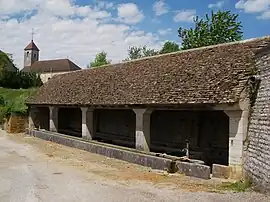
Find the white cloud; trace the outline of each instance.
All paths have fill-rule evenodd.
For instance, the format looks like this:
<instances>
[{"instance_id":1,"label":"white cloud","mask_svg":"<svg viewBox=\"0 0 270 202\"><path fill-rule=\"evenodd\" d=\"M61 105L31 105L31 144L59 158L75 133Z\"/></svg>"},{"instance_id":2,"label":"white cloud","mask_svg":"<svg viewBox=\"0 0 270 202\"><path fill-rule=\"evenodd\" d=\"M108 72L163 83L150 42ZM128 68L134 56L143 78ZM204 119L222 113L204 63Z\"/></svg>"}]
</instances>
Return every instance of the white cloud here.
<instances>
[{"instance_id":1,"label":"white cloud","mask_svg":"<svg viewBox=\"0 0 270 202\"><path fill-rule=\"evenodd\" d=\"M225 2L223 1L218 1L218 2L214 4L210 4L209 3L208 8L212 9L213 8L222 8L223 7Z\"/></svg>"},{"instance_id":2,"label":"white cloud","mask_svg":"<svg viewBox=\"0 0 270 202\"><path fill-rule=\"evenodd\" d=\"M176 14L173 19L176 22L192 22L194 17L196 16L196 10L192 9L185 9L187 10L182 10L176 11Z\"/></svg>"},{"instance_id":3,"label":"white cloud","mask_svg":"<svg viewBox=\"0 0 270 202\"><path fill-rule=\"evenodd\" d=\"M24 1L12 0L5 1L7 0L0 0L1 9L0 10L0 14L11 14L18 13L31 10L38 6L42 1L40 0L28 0Z\"/></svg>"},{"instance_id":4,"label":"white cloud","mask_svg":"<svg viewBox=\"0 0 270 202\"><path fill-rule=\"evenodd\" d=\"M68 57L77 64L84 68L93 59L97 53L103 50L108 53L108 58L114 62L119 62L127 57L127 51L128 47L133 45L140 46L146 45L152 48L156 48L160 40L157 36L152 33L141 31L140 29L134 30L133 26L121 23L114 24L113 21L114 16L105 9L98 9L95 4L82 6L75 4L74 1L62 0L24 0L29 7L19 3L23 0L9 0L9 10L0 9L0 49L6 52L13 54L15 61L19 68L23 68L23 50L30 41L32 28L34 28L36 33L34 40L40 50L40 60L49 59L64 58ZM24 17L26 13L31 13L34 9L36 10L32 16ZM14 18L15 13L20 13L21 19ZM63 6L61 10L57 8L60 4ZM0 4L4 2L1 0Z\"/></svg>"},{"instance_id":5,"label":"white cloud","mask_svg":"<svg viewBox=\"0 0 270 202\"><path fill-rule=\"evenodd\" d=\"M256 18L261 19L270 19L270 8L269 10L264 12L259 16Z\"/></svg>"},{"instance_id":6,"label":"white cloud","mask_svg":"<svg viewBox=\"0 0 270 202\"><path fill-rule=\"evenodd\" d=\"M270 19L269 13L270 11L270 0L239 0L235 5L236 8L238 9L242 9L247 13L258 13L261 15L257 17L260 19Z\"/></svg>"},{"instance_id":7,"label":"white cloud","mask_svg":"<svg viewBox=\"0 0 270 202\"><path fill-rule=\"evenodd\" d=\"M153 6L153 10L157 16L160 16L164 14L168 13L169 9L168 5L163 1L165 0L160 0L156 2L155 2Z\"/></svg>"},{"instance_id":8,"label":"white cloud","mask_svg":"<svg viewBox=\"0 0 270 202\"><path fill-rule=\"evenodd\" d=\"M139 10L136 4L132 3L127 3L125 4L120 4L117 9L118 11L118 17L120 21L125 23L128 24L136 24L142 21L144 17L143 13Z\"/></svg>"},{"instance_id":9,"label":"white cloud","mask_svg":"<svg viewBox=\"0 0 270 202\"><path fill-rule=\"evenodd\" d=\"M172 29L170 28L166 29L162 29L158 30L158 33L163 36L170 34L172 31Z\"/></svg>"},{"instance_id":10,"label":"white cloud","mask_svg":"<svg viewBox=\"0 0 270 202\"><path fill-rule=\"evenodd\" d=\"M97 7L101 9L114 9L115 7L114 3L106 1L100 0L96 0Z\"/></svg>"}]
</instances>

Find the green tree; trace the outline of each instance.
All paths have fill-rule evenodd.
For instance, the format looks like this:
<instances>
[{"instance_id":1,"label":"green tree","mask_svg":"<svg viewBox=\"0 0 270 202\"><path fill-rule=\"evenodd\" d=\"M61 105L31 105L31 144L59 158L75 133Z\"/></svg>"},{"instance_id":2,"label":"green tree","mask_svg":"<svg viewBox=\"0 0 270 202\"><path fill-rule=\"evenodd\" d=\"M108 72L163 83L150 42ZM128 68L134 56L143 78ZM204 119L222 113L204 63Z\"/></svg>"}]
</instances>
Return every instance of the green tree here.
<instances>
[{"instance_id":1,"label":"green tree","mask_svg":"<svg viewBox=\"0 0 270 202\"><path fill-rule=\"evenodd\" d=\"M110 62L111 61L107 60L107 53L103 51L99 53L96 55L96 56L94 61L89 64L91 65L86 67L90 68L89 67L91 68L94 67L98 67L104 65L110 64Z\"/></svg>"},{"instance_id":2,"label":"green tree","mask_svg":"<svg viewBox=\"0 0 270 202\"><path fill-rule=\"evenodd\" d=\"M177 43L169 41L166 41L163 46L161 50L160 49L160 54L164 54L178 51L180 50L179 45Z\"/></svg>"},{"instance_id":3,"label":"green tree","mask_svg":"<svg viewBox=\"0 0 270 202\"><path fill-rule=\"evenodd\" d=\"M10 62L10 61L7 54L1 51L0 52L0 70L7 66Z\"/></svg>"},{"instance_id":4,"label":"green tree","mask_svg":"<svg viewBox=\"0 0 270 202\"><path fill-rule=\"evenodd\" d=\"M128 49L128 58L124 60L126 61L129 60L139 59L140 58L153 56L159 54L159 52L154 49L147 48L146 46L140 47L133 46Z\"/></svg>"},{"instance_id":5,"label":"green tree","mask_svg":"<svg viewBox=\"0 0 270 202\"><path fill-rule=\"evenodd\" d=\"M208 14L206 14L205 18L199 19L198 15L194 20L195 26L196 27L188 29L183 29L181 26L178 31L180 39L182 37L182 49L187 49L201 47L211 45L219 44L229 42L238 41L242 39L243 35L241 23L238 19L238 14L233 14L229 11L217 11L215 14L212 10L210 18Z\"/></svg>"}]
</instances>

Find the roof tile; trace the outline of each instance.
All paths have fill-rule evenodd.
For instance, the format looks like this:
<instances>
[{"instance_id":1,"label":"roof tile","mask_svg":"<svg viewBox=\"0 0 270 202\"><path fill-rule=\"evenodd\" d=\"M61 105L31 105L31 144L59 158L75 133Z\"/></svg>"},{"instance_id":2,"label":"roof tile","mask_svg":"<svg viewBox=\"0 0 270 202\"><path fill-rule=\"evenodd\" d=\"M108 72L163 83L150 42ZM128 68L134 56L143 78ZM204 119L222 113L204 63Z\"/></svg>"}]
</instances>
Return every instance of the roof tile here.
<instances>
[{"instance_id":1,"label":"roof tile","mask_svg":"<svg viewBox=\"0 0 270 202\"><path fill-rule=\"evenodd\" d=\"M74 105L87 105L91 106L98 105L130 105L163 104L169 105L180 104L194 104L233 103L238 101L241 92L245 86L246 82L250 76L255 63L255 53L261 49L260 46L269 47L270 43L270 37L266 37L261 39L206 47L151 57L93 69L88 69L56 76L39 89L36 95L28 100L28 104L51 104Z\"/></svg>"}]
</instances>

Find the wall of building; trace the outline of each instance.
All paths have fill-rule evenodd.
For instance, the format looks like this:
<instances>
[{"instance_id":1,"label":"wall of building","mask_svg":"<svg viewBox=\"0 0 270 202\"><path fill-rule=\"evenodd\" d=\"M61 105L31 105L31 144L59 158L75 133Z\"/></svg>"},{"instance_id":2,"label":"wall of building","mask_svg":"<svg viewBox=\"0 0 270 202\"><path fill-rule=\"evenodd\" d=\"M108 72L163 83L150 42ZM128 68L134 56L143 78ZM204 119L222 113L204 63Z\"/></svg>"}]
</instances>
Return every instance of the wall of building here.
<instances>
[{"instance_id":1,"label":"wall of building","mask_svg":"<svg viewBox=\"0 0 270 202\"><path fill-rule=\"evenodd\" d=\"M131 109L129 110L119 110L102 109L98 110L95 110L96 129L96 133L94 137L94 139L98 140L102 140L106 142L116 144L122 146L126 146L134 148L135 146L135 138L136 118L135 114Z\"/></svg>"},{"instance_id":2,"label":"wall of building","mask_svg":"<svg viewBox=\"0 0 270 202\"><path fill-rule=\"evenodd\" d=\"M260 71L261 80L257 94L256 100L251 110L250 121L249 125L248 136L246 144L247 148L244 168L247 174L258 186L258 188L264 189L270 191L270 52L257 60L256 64Z\"/></svg>"},{"instance_id":3,"label":"wall of building","mask_svg":"<svg viewBox=\"0 0 270 202\"><path fill-rule=\"evenodd\" d=\"M45 83L54 76L56 75L68 73L70 72L53 72L51 73L41 73L40 76L43 83Z\"/></svg>"},{"instance_id":4,"label":"wall of building","mask_svg":"<svg viewBox=\"0 0 270 202\"><path fill-rule=\"evenodd\" d=\"M151 116L151 151L162 152L177 155L183 155L182 149L186 148L186 139L189 143L190 153L192 158L204 160L208 165L212 165L214 163L228 165L229 122L229 117L222 111L167 111L164 110L160 111L154 111Z\"/></svg>"}]
</instances>

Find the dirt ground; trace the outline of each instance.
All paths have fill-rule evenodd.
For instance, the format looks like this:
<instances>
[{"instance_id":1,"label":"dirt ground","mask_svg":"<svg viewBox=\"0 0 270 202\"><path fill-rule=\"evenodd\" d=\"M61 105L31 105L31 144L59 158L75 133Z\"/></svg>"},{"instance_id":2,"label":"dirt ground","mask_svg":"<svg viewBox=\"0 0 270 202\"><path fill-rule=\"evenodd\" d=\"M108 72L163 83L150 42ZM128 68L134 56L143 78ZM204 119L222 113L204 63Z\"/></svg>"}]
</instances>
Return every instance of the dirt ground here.
<instances>
[{"instance_id":1,"label":"dirt ground","mask_svg":"<svg viewBox=\"0 0 270 202\"><path fill-rule=\"evenodd\" d=\"M144 201L238 201L270 201L267 197L258 193L251 192L241 193L234 193L228 192L221 188L223 183L228 181L219 179L203 180L185 176L178 174L169 174L163 171L152 170L152 169L99 155L53 143L22 134L10 134L0 131L0 159L0 201L51 201L52 197L56 201ZM27 187L31 187L26 192L31 194L26 196L20 191L22 186ZM11 185L7 191L5 187L5 184L1 183L1 178L4 178L4 182ZM17 192L18 196L22 195L23 200L10 195ZM19 172L25 172L25 179L17 170L21 165L24 169L19 169ZM59 193L55 193L50 196L50 190L57 190L58 188ZM28 186L24 185L24 181L31 182ZM71 194L68 198L64 199L63 196ZM77 195L71 193L75 188ZM14 173L10 173L10 169L15 169ZM68 183L65 182L69 177L71 181ZM17 176L21 176L15 179L11 176ZM9 174L10 178L5 179ZM30 175L29 180L26 176ZM131 195L127 195L130 191ZM57 188L52 188L57 185ZM40 188L36 189L37 185Z\"/></svg>"}]
</instances>

